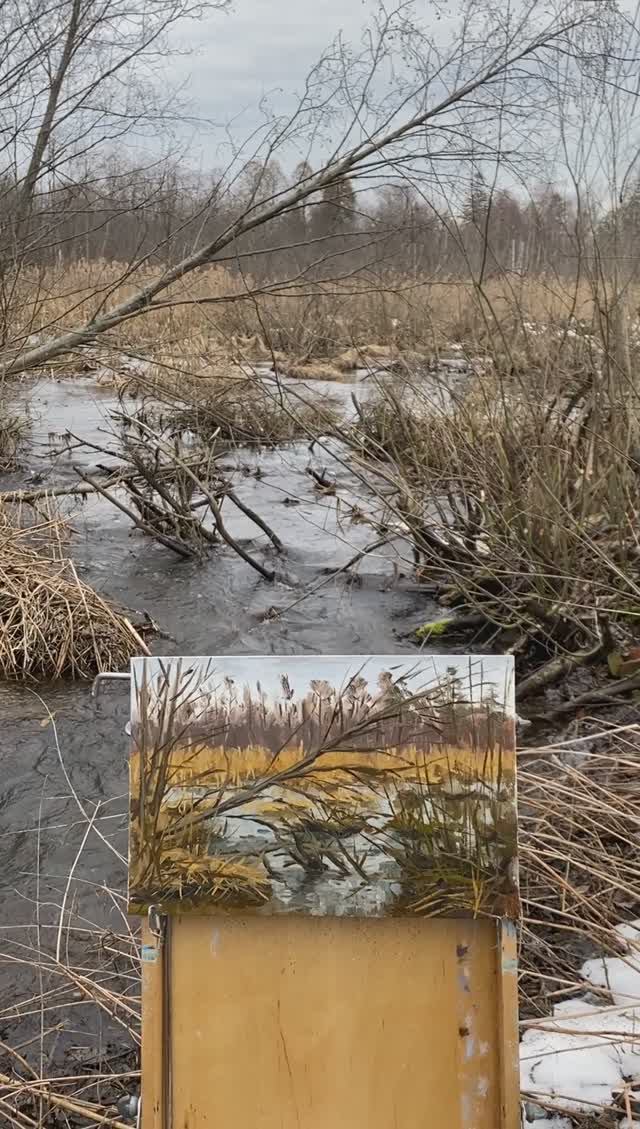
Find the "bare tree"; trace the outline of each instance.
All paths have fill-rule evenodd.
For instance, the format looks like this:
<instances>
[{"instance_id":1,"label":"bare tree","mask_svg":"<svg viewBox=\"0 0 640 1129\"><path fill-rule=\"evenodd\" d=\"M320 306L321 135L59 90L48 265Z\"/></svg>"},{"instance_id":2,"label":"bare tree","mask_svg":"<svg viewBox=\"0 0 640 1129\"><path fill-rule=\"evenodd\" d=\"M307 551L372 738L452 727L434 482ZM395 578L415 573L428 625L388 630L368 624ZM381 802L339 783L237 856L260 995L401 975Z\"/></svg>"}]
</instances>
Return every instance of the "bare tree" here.
<instances>
[{"instance_id":1,"label":"bare tree","mask_svg":"<svg viewBox=\"0 0 640 1129\"><path fill-rule=\"evenodd\" d=\"M228 0L144 0L134 7L118 0L9 0L0 6L0 194L0 268L5 292L15 287L20 270L51 257L51 252L64 246L69 237L68 220L73 211L87 213L84 188L89 180L96 187L100 179L98 171L116 143L141 148L152 139L156 155L158 132L172 126L184 109L175 90L166 83L166 61L175 52L167 34L178 20L199 17L212 8L225 8Z\"/></svg>"},{"instance_id":2,"label":"bare tree","mask_svg":"<svg viewBox=\"0 0 640 1129\"><path fill-rule=\"evenodd\" d=\"M572 3L550 18L544 5L534 0L522 9L517 18L505 19L489 5L477 0L466 9L461 28L448 53L411 15L406 3L390 13L383 12L365 49L354 56L341 44L327 51L311 74L297 109L287 120L269 118L258 150L250 155L251 188L240 210L208 239L205 230L211 217L210 199L199 206L200 237L185 256L163 268L122 301L111 303L101 295L90 319L36 347L19 349L6 356L3 373L20 373L89 342L143 315L191 302L204 306L228 301L229 294L193 298L185 289L185 280L201 268L230 260L241 267L244 258L277 250L269 241L281 232L283 222L318 201L337 209L336 186L383 183L395 178L404 183L438 182L433 170L450 168L453 174L471 154L494 160L502 139L491 129L492 114L498 122L536 103L537 91L547 91L554 78L558 58L575 58L584 48L585 29L600 18L591 7L577 11ZM279 152L300 141L326 153L313 175L305 164L293 186L282 185L274 161ZM334 249L321 237L316 262L325 261L324 278L345 277L341 246ZM216 210L224 205L247 162L241 152L215 190ZM273 280L267 292L281 291L312 276L309 266ZM129 263L123 276L132 287L138 271L149 263L148 253ZM390 72L397 75L390 94L383 90L382 77ZM245 247L256 232L264 235L262 247ZM84 95L79 95L70 105L84 113ZM246 295L252 302L255 296L247 284ZM349 212L356 211L350 190Z\"/></svg>"}]
</instances>

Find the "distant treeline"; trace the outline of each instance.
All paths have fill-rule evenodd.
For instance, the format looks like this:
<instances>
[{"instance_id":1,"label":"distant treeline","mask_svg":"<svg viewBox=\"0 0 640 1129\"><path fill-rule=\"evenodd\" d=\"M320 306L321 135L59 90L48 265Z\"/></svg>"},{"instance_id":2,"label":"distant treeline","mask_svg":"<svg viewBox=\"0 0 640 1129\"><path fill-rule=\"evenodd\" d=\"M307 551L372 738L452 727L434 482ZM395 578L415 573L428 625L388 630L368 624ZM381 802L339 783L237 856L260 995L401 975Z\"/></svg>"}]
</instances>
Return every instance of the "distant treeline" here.
<instances>
[{"instance_id":1,"label":"distant treeline","mask_svg":"<svg viewBox=\"0 0 640 1129\"><path fill-rule=\"evenodd\" d=\"M290 278L303 272L305 279L329 278L374 268L416 278L441 274L454 277L509 271L524 273L551 272L574 276L580 259L597 245L598 260L628 256L639 227L640 189L634 189L616 213L595 215L553 188L541 188L526 200L507 190L492 191L478 178L454 208L429 197L429 183L363 190L344 179L277 219L254 230L225 251L226 267L247 273L254 279ZM36 196L28 216L18 215L17 192L10 176L0 177L0 245L4 262L13 255L25 255L31 263L70 263L80 260L132 261L144 254L159 262L176 260L227 229L245 211L313 173L310 165L302 164L288 177L276 162L251 164L231 186L215 179L194 182L173 165L140 171L112 159L105 167L77 169L58 183L55 179Z\"/></svg>"},{"instance_id":2,"label":"distant treeline","mask_svg":"<svg viewBox=\"0 0 640 1129\"><path fill-rule=\"evenodd\" d=\"M146 746L154 740L179 744L185 739L224 749L265 748L273 752L296 746L311 752L319 750L377 750L407 746L425 753L441 745L471 747L480 750L509 748L513 746L514 725L491 685L470 698L454 667L445 675L417 694L405 680L393 678L391 672L381 672L375 687L371 689L366 678L359 675L338 689L325 680L311 680L308 692L302 697L296 695L286 674L282 676L282 696L275 700L266 695L258 682L255 687L239 687L229 678L215 691L192 686L187 696L158 684L148 697L142 696L139 725L144 728ZM141 734L137 726L134 735L141 744Z\"/></svg>"}]
</instances>

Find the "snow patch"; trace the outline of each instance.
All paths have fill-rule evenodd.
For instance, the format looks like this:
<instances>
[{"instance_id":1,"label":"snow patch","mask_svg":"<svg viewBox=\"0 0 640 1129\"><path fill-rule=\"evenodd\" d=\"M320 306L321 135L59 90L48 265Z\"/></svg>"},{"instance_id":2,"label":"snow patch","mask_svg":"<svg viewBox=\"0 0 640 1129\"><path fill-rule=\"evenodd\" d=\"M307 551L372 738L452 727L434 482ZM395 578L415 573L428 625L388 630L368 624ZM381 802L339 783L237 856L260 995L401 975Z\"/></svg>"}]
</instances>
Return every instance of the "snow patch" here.
<instances>
[{"instance_id":1,"label":"snow patch","mask_svg":"<svg viewBox=\"0 0 640 1129\"><path fill-rule=\"evenodd\" d=\"M612 1106L614 1093L621 1090L627 1082L640 1080L640 920L619 927L616 931L621 940L627 943L627 955L620 957L601 957L586 961L582 968L582 975L589 984L609 991L615 1005L595 1005L586 997L573 998L556 1005L552 1016L527 1029L520 1044L521 1086L528 1099L525 1108L523 1127L535 1126L539 1129L569 1129L571 1122L563 1117L539 1118L535 1103L549 1100L570 1112L590 1112L594 1114Z\"/></svg>"}]
</instances>

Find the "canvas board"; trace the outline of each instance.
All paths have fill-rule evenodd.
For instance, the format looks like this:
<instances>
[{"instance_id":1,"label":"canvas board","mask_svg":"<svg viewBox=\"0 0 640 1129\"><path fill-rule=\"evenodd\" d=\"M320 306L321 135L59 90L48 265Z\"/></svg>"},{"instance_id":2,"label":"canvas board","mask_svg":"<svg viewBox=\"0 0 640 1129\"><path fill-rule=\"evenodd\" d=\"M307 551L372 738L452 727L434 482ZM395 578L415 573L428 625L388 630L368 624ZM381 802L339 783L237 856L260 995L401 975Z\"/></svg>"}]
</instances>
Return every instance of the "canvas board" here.
<instances>
[{"instance_id":1,"label":"canvas board","mask_svg":"<svg viewBox=\"0 0 640 1129\"><path fill-rule=\"evenodd\" d=\"M135 659L132 664L129 909L142 914L152 905L162 912L379 918L392 917L518 917L514 686L512 657L409 655L200 657Z\"/></svg>"}]
</instances>

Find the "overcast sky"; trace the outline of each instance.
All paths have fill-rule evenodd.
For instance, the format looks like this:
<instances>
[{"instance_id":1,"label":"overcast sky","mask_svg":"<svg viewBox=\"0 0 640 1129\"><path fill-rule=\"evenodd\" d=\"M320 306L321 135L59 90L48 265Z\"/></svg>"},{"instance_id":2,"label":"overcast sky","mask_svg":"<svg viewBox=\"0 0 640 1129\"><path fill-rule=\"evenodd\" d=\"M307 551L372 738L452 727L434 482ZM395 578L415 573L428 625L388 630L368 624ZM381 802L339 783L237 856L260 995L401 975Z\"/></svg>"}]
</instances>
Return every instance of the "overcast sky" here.
<instances>
[{"instance_id":1,"label":"overcast sky","mask_svg":"<svg viewBox=\"0 0 640 1129\"><path fill-rule=\"evenodd\" d=\"M191 127L179 132L184 144L184 159L204 172L227 166L229 152L224 127L231 122L235 138L243 139L262 122L258 107L261 99L266 98L277 114L287 113L294 107L309 70L340 32L349 43L360 45L364 31L379 7L378 0L233 0L227 12L213 11L200 22L183 21L172 30L173 45L189 48L192 53L172 60L170 81L185 85L184 96L189 102L194 115L218 126L205 132ZM456 37L461 6L453 0L415 0L414 12L442 45ZM292 166L306 153L290 149L278 154L285 166ZM558 157L559 136L549 138L547 157L551 168ZM629 17L636 10L637 0L619 0L621 10ZM511 0L511 11L517 11L520 0ZM540 3L540 16L544 19L545 5ZM595 0L584 0L585 5Z\"/></svg>"},{"instance_id":2,"label":"overcast sky","mask_svg":"<svg viewBox=\"0 0 640 1129\"><path fill-rule=\"evenodd\" d=\"M363 25L375 6L369 0L234 0L232 9L225 13L212 13L195 27L198 44L197 54L184 61L191 76L190 87L192 96L201 113L216 120L222 120L251 105L264 94L278 89L295 91L322 51L341 30L348 39L359 39Z\"/></svg>"},{"instance_id":3,"label":"overcast sky","mask_svg":"<svg viewBox=\"0 0 640 1129\"><path fill-rule=\"evenodd\" d=\"M200 22L182 21L171 34L174 44L188 48L190 53L172 62L172 81L186 83L185 95L195 115L223 126L241 116L236 128L239 135L244 135L259 123L258 103L265 97L281 111L291 108L309 70L340 31L351 41L358 41L368 17L377 6L371 0L235 0L227 12L213 12ZM200 147L202 165L215 165L219 161L209 153L205 142ZM223 139L217 130L213 135L214 143Z\"/></svg>"}]
</instances>

